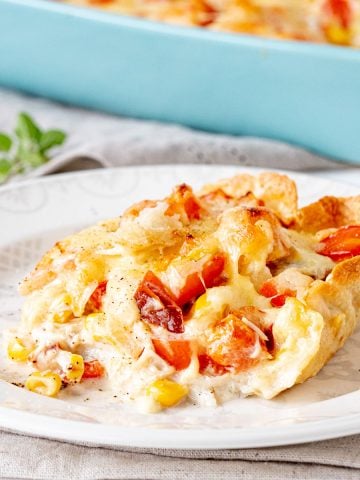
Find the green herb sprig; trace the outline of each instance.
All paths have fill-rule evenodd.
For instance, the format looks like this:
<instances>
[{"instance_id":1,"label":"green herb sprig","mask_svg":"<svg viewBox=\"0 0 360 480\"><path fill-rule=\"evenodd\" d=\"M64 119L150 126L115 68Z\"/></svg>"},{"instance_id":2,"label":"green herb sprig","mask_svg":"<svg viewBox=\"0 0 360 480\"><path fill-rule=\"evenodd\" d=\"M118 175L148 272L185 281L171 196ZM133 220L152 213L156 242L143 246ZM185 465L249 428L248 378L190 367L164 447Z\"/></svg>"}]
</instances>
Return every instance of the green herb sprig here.
<instances>
[{"instance_id":1,"label":"green herb sprig","mask_svg":"<svg viewBox=\"0 0 360 480\"><path fill-rule=\"evenodd\" d=\"M62 145L65 141L67 136L63 131L54 129L48 130L42 130L29 114L23 112L18 115L16 126L12 135L0 132L0 183L4 183L10 177L17 174L25 173L49 161L49 152L52 148Z\"/></svg>"}]
</instances>

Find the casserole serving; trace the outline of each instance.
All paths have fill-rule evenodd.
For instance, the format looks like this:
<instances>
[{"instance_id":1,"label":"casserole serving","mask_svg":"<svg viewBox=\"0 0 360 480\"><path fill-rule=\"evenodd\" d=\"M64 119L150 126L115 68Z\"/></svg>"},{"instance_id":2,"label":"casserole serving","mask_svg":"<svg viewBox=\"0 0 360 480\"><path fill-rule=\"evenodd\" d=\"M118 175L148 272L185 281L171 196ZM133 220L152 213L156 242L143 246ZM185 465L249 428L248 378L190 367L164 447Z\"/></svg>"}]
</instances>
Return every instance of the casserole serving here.
<instances>
[{"instance_id":1,"label":"casserole serving","mask_svg":"<svg viewBox=\"0 0 360 480\"><path fill-rule=\"evenodd\" d=\"M107 379L111 393L124 402L135 401L141 408L151 412L173 406L186 399L192 403L204 407L214 406L236 397L254 395L269 399L316 374L344 343L354 330L359 317L360 227L359 197L338 198L329 196L298 210L296 185L286 176L274 173L263 173L256 176L244 174L206 186L196 194L184 183L162 200L144 200L132 206L121 216L89 228L56 243L21 284L21 293L27 297L22 310L22 322L18 329L9 332L7 351L12 360L29 365L32 371L24 383L30 391L56 397L61 387L70 389L81 382L86 390L86 379Z\"/></svg>"}]
</instances>

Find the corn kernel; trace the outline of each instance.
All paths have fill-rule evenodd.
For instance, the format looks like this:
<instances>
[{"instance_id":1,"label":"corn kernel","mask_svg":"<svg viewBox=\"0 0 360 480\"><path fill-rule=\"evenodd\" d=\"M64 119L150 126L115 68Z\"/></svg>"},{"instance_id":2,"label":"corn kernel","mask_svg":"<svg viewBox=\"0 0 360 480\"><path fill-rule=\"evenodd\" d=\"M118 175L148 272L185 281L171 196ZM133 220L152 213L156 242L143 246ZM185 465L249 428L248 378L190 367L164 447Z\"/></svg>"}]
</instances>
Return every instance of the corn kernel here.
<instances>
[{"instance_id":1,"label":"corn kernel","mask_svg":"<svg viewBox=\"0 0 360 480\"><path fill-rule=\"evenodd\" d=\"M68 368L66 374L66 379L76 383L80 381L84 372L84 361L82 356L77 354L71 354L70 356L70 360Z\"/></svg>"},{"instance_id":2,"label":"corn kernel","mask_svg":"<svg viewBox=\"0 0 360 480\"><path fill-rule=\"evenodd\" d=\"M199 297L196 301L194 305L194 309L195 311L199 311L209 306L209 302L207 300L207 294L205 293Z\"/></svg>"},{"instance_id":3,"label":"corn kernel","mask_svg":"<svg viewBox=\"0 0 360 480\"><path fill-rule=\"evenodd\" d=\"M163 407L170 407L176 404L187 395L188 391L187 387L167 379L162 379L154 382L147 387L146 392L147 395L150 396Z\"/></svg>"},{"instance_id":4,"label":"corn kernel","mask_svg":"<svg viewBox=\"0 0 360 480\"><path fill-rule=\"evenodd\" d=\"M198 248L194 248L185 258L188 260L193 261L198 261L203 257L205 253L203 249L204 248L199 247Z\"/></svg>"},{"instance_id":5,"label":"corn kernel","mask_svg":"<svg viewBox=\"0 0 360 480\"><path fill-rule=\"evenodd\" d=\"M36 393L47 396L52 397L56 396L60 390L62 382L60 377L58 374L48 371L42 372L34 372L30 374L25 383L25 387L30 391Z\"/></svg>"},{"instance_id":6,"label":"corn kernel","mask_svg":"<svg viewBox=\"0 0 360 480\"><path fill-rule=\"evenodd\" d=\"M334 44L341 45L349 45L351 42L351 34L349 30L335 24L333 24L328 26L325 30L326 38L327 36L328 41Z\"/></svg>"},{"instance_id":7,"label":"corn kernel","mask_svg":"<svg viewBox=\"0 0 360 480\"><path fill-rule=\"evenodd\" d=\"M27 361L28 357L32 351L32 349L26 346L25 345L23 341L18 337L14 337L9 343L7 348L7 352L10 359L19 362L23 362Z\"/></svg>"},{"instance_id":8,"label":"corn kernel","mask_svg":"<svg viewBox=\"0 0 360 480\"><path fill-rule=\"evenodd\" d=\"M72 312L68 311L66 311L59 313L55 313L53 316L53 321L56 323L61 323L61 324L65 323L69 320L72 315Z\"/></svg>"},{"instance_id":9,"label":"corn kernel","mask_svg":"<svg viewBox=\"0 0 360 480\"><path fill-rule=\"evenodd\" d=\"M72 298L68 293L64 293L55 300L57 301L52 304L50 309L50 313L52 320L56 323L65 323L70 320L73 316L72 305Z\"/></svg>"}]
</instances>

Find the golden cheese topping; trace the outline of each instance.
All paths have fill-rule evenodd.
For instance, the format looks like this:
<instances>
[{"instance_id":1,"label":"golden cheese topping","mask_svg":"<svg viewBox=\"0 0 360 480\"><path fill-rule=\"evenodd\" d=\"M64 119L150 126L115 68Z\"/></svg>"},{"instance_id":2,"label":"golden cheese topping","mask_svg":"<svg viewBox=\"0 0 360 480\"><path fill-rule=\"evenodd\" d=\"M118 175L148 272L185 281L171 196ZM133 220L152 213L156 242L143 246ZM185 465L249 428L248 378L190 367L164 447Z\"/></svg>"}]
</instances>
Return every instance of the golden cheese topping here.
<instances>
[{"instance_id":1,"label":"golden cheese topping","mask_svg":"<svg viewBox=\"0 0 360 480\"><path fill-rule=\"evenodd\" d=\"M86 389L86 380L107 377L113 391L120 401L133 401L150 412L172 407L186 400L212 406L237 395L257 395L268 399L315 374L342 345L357 323L360 304L360 198L337 199L328 197L300 210L297 206L297 193L294 181L283 175L267 172L255 176L241 175L205 186L195 194L189 185L179 185L164 199L142 201L130 207L121 217L100 223L56 243L21 284L20 291L26 298L19 327L11 333L7 351L9 358L17 362L30 364L34 370L25 385L34 392L56 396L61 384L71 390L73 384L82 383Z\"/></svg>"},{"instance_id":2,"label":"golden cheese topping","mask_svg":"<svg viewBox=\"0 0 360 480\"><path fill-rule=\"evenodd\" d=\"M358 0L65 0L69 3L84 6L100 8L107 11L180 25L201 27L213 30L247 34L280 39L289 39L360 47L360 6Z\"/></svg>"}]
</instances>

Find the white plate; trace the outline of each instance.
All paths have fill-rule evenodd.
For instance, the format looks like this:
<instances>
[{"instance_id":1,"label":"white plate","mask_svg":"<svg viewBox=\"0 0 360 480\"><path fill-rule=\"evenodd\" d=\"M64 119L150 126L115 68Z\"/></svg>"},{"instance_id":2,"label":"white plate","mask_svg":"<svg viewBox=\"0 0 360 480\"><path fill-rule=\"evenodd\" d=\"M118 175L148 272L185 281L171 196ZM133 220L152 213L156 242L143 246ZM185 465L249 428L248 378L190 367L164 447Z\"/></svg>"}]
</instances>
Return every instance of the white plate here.
<instances>
[{"instance_id":1,"label":"white plate","mask_svg":"<svg viewBox=\"0 0 360 480\"><path fill-rule=\"evenodd\" d=\"M360 331L349 339L345 346L317 376L270 401L252 398L234 400L216 409L201 409L190 406L183 406L155 415L140 414L128 407L102 400L100 393L88 402L70 402L38 396L0 380L0 426L15 431L68 441L99 445L156 448L206 449L272 446L318 440L360 433L360 395L359 390ZM139 167L85 172L50 177L0 189L0 316L3 327L18 322L20 301L16 291L16 284L50 245L62 237L98 220L118 215L132 202L145 198L156 198L165 195L174 184L186 181L195 186L244 171L253 172L257 170L232 167L184 166ZM344 196L360 193L357 187L293 173L299 188L301 204L308 203L321 196L329 194ZM0 370L0 377L6 378L6 372Z\"/></svg>"}]
</instances>

